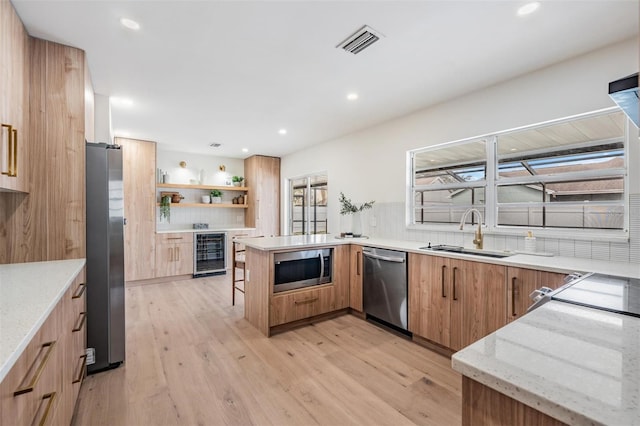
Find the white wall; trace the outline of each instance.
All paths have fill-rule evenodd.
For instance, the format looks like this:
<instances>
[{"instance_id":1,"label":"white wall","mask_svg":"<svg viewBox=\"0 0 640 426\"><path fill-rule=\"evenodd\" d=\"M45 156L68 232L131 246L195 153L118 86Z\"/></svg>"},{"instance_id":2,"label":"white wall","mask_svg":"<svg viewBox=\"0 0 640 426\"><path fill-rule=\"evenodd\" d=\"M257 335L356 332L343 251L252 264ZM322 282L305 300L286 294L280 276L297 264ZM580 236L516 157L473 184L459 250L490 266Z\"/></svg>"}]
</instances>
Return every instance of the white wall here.
<instances>
[{"instance_id":1,"label":"white wall","mask_svg":"<svg viewBox=\"0 0 640 426\"><path fill-rule=\"evenodd\" d=\"M340 222L337 199L341 191L355 202L375 200L376 229L370 229L370 234L385 236L403 238L412 237L404 227L404 206L406 195L406 150L472 137L614 106L608 95L608 82L615 80L638 71L638 40L634 38L537 71L400 118L282 157L281 168L284 195L285 179L318 170L327 170L329 186L329 232L336 233ZM393 223L387 223L388 215L376 215L386 209L393 210ZM634 148L630 164L636 164L640 161L639 150ZM401 223L396 219L398 206L402 206ZM640 241L640 230L633 237ZM283 196L283 212L287 206ZM636 184L632 191L640 192ZM628 243L625 252L628 259ZM288 229L284 223L282 229Z\"/></svg>"}]
</instances>

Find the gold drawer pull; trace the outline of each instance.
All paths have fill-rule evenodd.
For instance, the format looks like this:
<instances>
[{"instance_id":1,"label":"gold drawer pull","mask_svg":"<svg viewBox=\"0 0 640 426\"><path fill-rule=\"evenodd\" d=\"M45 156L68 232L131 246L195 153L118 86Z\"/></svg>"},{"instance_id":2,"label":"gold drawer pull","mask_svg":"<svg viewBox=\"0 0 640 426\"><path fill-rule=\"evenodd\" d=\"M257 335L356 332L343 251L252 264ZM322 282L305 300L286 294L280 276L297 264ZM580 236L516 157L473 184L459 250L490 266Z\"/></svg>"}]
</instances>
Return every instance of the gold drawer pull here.
<instances>
[{"instance_id":1,"label":"gold drawer pull","mask_svg":"<svg viewBox=\"0 0 640 426\"><path fill-rule=\"evenodd\" d=\"M12 125L2 123L1 126L3 128L7 128L8 141L7 146L7 171L1 171L1 175L13 176L13 169L12 171L13 164L12 162L13 158L13 130Z\"/></svg>"},{"instance_id":2,"label":"gold drawer pull","mask_svg":"<svg viewBox=\"0 0 640 426\"><path fill-rule=\"evenodd\" d=\"M17 177L18 169L18 132L16 128L12 129L13 141L13 165L12 174L9 176L16 177Z\"/></svg>"},{"instance_id":3,"label":"gold drawer pull","mask_svg":"<svg viewBox=\"0 0 640 426\"><path fill-rule=\"evenodd\" d=\"M46 352L40 364L37 368L33 377L29 384L24 387L19 388L14 392L14 396L16 396L27 393L33 391L50 357L54 347L55 347L56 341L53 341L42 344L41 351L46 348ZM31 371L31 368L28 370Z\"/></svg>"},{"instance_id":4,"label":"gold drawer pull","mask_svg":"<svg viewBox=\"0 0 640 426\"><path fill-rule=\"evenodd\" d=\"M72 332L76 332L81 331L84 325L86 318L86 312L81 312L79 315L78 319L76 322L76 324L72 330Z\"/></svg>"},{"instance_id":5,"label":"gold drawer pull","mask_svg":"<svg viewBox=\"0 0 640 426\"><path fill-rule=\"evenodd\" d=\"M87 355L86 354L79 357L82 360L81 365L80 371L78 373L76 377L72 382L72 384L78 383L82 381L85 375L87 359Z\"/></svg>"},{"instance_id":6,"label":"gold drawer pull","mask_svg":"<svg viewBox=\"0 0 640 426\"><path fill-rule=\"evenodd\" d=\"M81 297L82 296L86 289L86 283L81 283L76 290L76 292L72 295L72 299L77 299Z\"/></svg>"},{"instance_id":7,"label":"gold drawer pull","mask_svg":"<svg viewBox=\"0 0 640 426\"><path fill-rule=\"evenodd\" d=\"M48 400L44 413L42 417L39 422L35 421L32 423L33 425L44 426L47 422L49 414L51 413L53 404L56 398L56 392L52 392L44 395L43 394L42 401L47 400Z\"/></svg>"},{"instance_id":8,"label":"gold drawer pull","mask_svg":"<svg viewBox=\"0 0 640 426\"><path fill-rule=\"evenodd\" d=\"M298 301L294 301L294 304L298 305L307 304L313 303L319 300L318 296L314 298L311 298L303 300Z\"/></svg>"}]
</instances>

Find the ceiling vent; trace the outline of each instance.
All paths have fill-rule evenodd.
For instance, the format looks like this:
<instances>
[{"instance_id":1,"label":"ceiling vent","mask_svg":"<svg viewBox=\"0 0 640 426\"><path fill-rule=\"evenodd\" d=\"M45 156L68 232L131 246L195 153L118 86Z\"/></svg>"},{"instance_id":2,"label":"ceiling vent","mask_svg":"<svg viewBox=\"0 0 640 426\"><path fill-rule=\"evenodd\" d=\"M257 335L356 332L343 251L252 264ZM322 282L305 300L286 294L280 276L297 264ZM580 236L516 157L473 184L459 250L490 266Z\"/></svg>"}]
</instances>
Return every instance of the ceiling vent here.
<instances>
[{"instance_id":1,"label":"ceiling vent","mask_svg":"<svg viewBox=\"0 0 640 426\"><path fill-rule=\"evenodd\" d=\"M341 48L346 51L355 54L359 53L377 41L384 36L370 27L365 25L349 36L335 48Z\"/></svg>"},{"instance_id":2,"label":"ceiling vent","mask_svg":"<svg viewBox=\"0 0 640 426\"><path fill-rule=\"evenodd\" d=\"M221 146L223 144L219 143L212 143L208 146L215 148L217 148Z\"/></svg>"}]
</instances>

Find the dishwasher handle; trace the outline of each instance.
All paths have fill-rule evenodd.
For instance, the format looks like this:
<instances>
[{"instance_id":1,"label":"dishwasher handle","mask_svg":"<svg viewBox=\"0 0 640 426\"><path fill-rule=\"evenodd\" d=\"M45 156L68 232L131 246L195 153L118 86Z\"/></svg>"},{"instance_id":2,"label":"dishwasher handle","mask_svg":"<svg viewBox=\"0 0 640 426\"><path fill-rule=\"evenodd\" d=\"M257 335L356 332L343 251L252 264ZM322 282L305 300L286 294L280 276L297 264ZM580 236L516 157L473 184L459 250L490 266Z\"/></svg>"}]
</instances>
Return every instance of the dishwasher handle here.
<instances>
[{"instance_id":1,"label":"dishwasher handle","mask_svg":"<svg viewBox=\"0 0 640 426\"><path fill-rule=\"evenodd\" d=\"M405 262L405 258L399 257L395 257L383 256L366 252L363 251L363 255L371 258L386 261L398 263L403 263Z\"/></svg>"}]
</instances>

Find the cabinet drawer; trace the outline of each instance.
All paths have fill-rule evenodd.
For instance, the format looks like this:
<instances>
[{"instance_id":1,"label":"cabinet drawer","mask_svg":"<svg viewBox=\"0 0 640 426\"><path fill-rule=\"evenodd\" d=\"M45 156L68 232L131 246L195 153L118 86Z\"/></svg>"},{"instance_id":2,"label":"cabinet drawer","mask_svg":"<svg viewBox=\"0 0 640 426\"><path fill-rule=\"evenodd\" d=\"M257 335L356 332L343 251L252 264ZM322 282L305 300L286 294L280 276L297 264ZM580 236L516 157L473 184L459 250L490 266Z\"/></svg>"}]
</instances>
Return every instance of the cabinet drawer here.
<instances>
[{"instance_id":1,"label":"cabinet drawer","mask_svg":"<svg viewBox=\"0 0 640 426\"><path fill-rule=\"evenodd\" d=\"M62 373L59 364L63 349L64 343L63 339L48 340L61 322L61 310L55 308L40 330L36 334L0 385L0 399L3 424L5 420L11 419L11 424L21 425L38 424L44 419L44 424L52 424L55 414L60 402L61 386L60 380Z\"/></svg>"},{"instance_id":2,"label":"cabinet drawer","mask_svg":"<svg viewBox=\"0 0 640 426\"><path fill-rule=\"evenodd\" d=\"M297 291L291 293L274 296L271 298L270 321L270 326L274 326L287 323L294 321L311 317L336 310L335 295L334 285L329 285L318 289Z\"/></svg>"},{"instance_id":3,"label":"cabinet drawer","mask_svg":"<svg viewBox=\"0 0 640 426\"><path fill-rule=\"evenodd\" d=\"M168 233L156 234L156 244L169 244L184 243L193 244L193 234L185 232L186 233Z\"/></svg>"}]
</instances>

